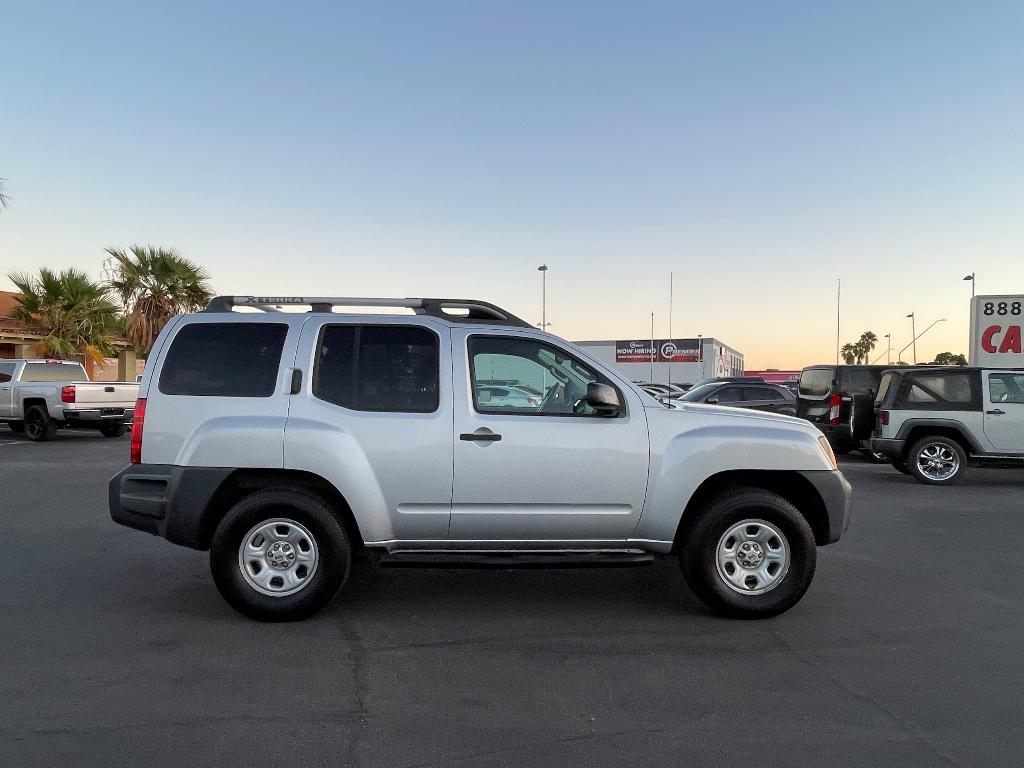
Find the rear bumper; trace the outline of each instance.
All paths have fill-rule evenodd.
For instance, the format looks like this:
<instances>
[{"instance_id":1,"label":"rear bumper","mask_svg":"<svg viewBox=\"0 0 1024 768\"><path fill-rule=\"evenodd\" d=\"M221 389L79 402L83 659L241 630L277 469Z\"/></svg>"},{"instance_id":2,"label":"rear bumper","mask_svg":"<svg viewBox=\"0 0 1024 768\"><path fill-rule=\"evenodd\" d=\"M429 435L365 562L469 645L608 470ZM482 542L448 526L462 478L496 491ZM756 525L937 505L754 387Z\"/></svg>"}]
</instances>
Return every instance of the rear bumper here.
<instances>
[{"instance_id":1,"label":"rear bumper","mask_svg":"<svg viewBox=\"0 0 1024 768\"><path fill-rule=\"evenodd\" d=\"M827 527L817 538L819 546L837 542L849 527L852 492L852 488L840 470L824 470L822 471L806 471L798 473L813 486L820 496L826 513Z\"/></svg>"},{"instance_id":2,"label":"rear bumper","mask_svg":"<svg viewBox=\"0 0 1024 768\"><path fill-rule=\"evenodd\" d=\"M97 426L101 423L112 422L132 423L134 408L95 408L97 409L64 410L62 415L65 422L71 426L76 424Z\"/></svg>"},{"instance_id":3,"label":"rear bumper","mask_svg":"<svg viewBox=\"0 0 1024 768\"><path fill-rule=\"evenodd\" d=\"M140 464L128 466L111 479L108 486L108 495L111 518L117 523L163 537L174 543L196 549L208 548L208 538L202 528L202 517L214 495L233 470L226 468L186 467L167 465Z\"/></svg>"},{"instance_id":4,"label":"rear bumper","mask_svg":"<svg viewBox=\"0 0 1024 768\"><path fill-rule=\"evenodd\" d=\"M906 441L902 439L886 438L872 438L870 442L871 450L877 453L881 453L891 458L899 457L903 452Z\"/></svg>"}]
</instances>

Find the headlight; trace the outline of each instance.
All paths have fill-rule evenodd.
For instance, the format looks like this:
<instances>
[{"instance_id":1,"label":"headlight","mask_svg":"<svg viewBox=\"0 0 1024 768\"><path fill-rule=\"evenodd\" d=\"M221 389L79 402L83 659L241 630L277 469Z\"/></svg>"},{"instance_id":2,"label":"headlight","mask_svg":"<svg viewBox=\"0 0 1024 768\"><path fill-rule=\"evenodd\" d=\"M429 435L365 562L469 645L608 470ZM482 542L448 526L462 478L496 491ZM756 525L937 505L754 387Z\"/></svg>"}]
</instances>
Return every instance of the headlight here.
<instances>
[{"instance_id":1,"label":"headlight","mask_svg":"<svg viewBox=\"0 0 1024 768\"><path fill-rule=\"evenodd\" d=\"M819 443L829 462L833 469L837 469L837 463L835 455L826 437L822 435L817 438Z\"/></svg>"}]
</instances>

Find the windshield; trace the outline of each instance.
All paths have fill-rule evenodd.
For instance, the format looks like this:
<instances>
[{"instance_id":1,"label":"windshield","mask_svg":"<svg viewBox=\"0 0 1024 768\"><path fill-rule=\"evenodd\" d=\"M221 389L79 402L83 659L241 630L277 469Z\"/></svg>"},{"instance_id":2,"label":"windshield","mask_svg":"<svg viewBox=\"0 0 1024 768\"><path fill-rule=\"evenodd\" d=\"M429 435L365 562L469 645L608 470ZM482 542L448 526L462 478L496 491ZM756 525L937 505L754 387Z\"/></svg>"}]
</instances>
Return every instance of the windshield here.
<instances>
[{"instance_id":1,"label":"windshield","mask_svg":"<svg viewBox=\"0 0 1024 768\"><path fill-rule=\"evenodd\" d=\"M699 385L693 388L677 399L682 401L693 402L700 402L710 395L720 385L717 383L710 383Z\"/></svg>"}]
</instances>

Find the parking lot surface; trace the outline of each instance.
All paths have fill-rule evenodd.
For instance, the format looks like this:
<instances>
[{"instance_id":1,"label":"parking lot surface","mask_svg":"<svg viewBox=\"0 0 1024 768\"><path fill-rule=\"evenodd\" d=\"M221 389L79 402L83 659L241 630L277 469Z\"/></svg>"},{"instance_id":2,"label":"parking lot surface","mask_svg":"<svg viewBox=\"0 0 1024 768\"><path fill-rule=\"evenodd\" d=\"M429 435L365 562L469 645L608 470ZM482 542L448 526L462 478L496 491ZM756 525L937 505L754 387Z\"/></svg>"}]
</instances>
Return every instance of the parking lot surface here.
<instances>
[{"instance_id":1,"label":"parking lot surface","mask_svg":"<svg viewBox=\"0 0 1024 768\"><path fill-rule=\"evenodd\" d=\"M849 459L843 467L855 491L853 524L841 543L819 550L818 573L802 603L772 621L741 622L715 618L689 593L673 560L637 569L500 571L379 569L363 563L330 609L303 624L257 624L234 613L215 591L203 554L112 524L107 513L107 479L127 461L128 439L105 439L92 433L61 433L53 443L33 444L0 428L0 616L0 738L5 766L221 765L338 766L822 766L1020 766L1019 744L1024 743L1024 572L1020 541L1024 471L973 470L957 488L926 488L891 468Z\"/></svg>"}]
</instances>

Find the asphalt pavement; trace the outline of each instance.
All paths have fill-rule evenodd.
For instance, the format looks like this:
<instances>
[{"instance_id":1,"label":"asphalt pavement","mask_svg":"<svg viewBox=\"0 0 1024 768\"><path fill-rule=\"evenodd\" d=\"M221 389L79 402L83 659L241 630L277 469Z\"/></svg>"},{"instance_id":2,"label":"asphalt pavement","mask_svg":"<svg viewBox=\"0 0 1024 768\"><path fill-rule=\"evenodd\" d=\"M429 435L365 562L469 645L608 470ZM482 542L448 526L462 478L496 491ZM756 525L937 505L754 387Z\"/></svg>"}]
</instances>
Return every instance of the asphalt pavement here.
<instances>
[{"instance_id":1,"label":"asphalt pavement","mask_svg":"<svg viewBox=\"0 0 1024 768\"><path fill-rule=\"evenodd\" d=\"M782 616L759 623L714 617L689 593L673 560L637 569L504 571L381 569L363 563L329 609L303 624L258 624L233 613L213 586L204 554L111 523L107 509L107 479L127 461L128 440L63 432L50 444L34 444L0 429L0 765L41 766L412 766L1020 766L1024 733L1024 550L1016 548L1024 498L1024 471L972 470L960 487L925 487L892 469L850 458L842 465L855 490L853 525L840 543L820 550L816 579L801 604Z\"/></svg>"}]
</instances>

